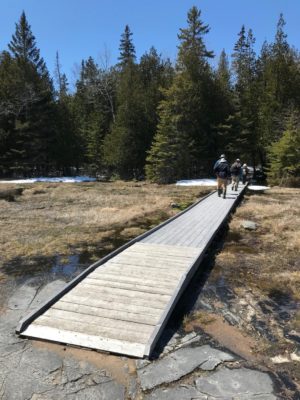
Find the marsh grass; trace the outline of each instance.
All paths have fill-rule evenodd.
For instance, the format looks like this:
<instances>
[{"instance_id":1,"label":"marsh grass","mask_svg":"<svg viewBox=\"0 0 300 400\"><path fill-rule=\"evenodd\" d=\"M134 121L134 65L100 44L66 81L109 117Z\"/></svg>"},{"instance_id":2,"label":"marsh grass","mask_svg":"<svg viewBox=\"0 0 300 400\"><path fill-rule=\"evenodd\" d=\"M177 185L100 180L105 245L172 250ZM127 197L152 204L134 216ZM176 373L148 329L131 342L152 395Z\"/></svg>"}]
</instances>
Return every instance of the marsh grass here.
<instances>
[{"instance_id":1,"label":"marsh grass","mask_svg":"<svg viewBox=\"0 0 300 400\"><path fill-rule=\"evenodd\" d=\"M300 189L274 188L264 194L258 195L245 196L244 202L237 210L230 224L228 236L223 251L218 254L216 261L222 267L222 271L230 282L234 285L236 293L242 288L246 288L262 298L266 297L283 304L286 299L300 304L300 277L300 204L299 199ZM257 231L246 231L241 226L242 221L248 219L257 222ZM296 314L294 319L289 322L291 326L295 325L299 326L299 314ZM274 293L281 293L281 296L274 297Z\"/></svg>"},{"instance_id":2,"label":"marsh grass","mask_svg":"<svg viewBox=\"0 0 300 400\"><path fill-rule=\"evenodd\" d=\"M0 264L7 263L13 260L40 256L47 257L59 254L67 256L76 253L97 251L105 246L112 251L115 245L112 240L116 240L117 235L126 241L168 218L179 211L171 208L171 202L189 204L207 193L211 189L203 188L186 188L173 185L161 186L152 184L116 181L112 183L96 183L64 184L39 183L23 186L23 194L14 202L0 201ZM20 186L9 184L2 184L1 189L13 189Z\"/></svg>"}]
</instances>

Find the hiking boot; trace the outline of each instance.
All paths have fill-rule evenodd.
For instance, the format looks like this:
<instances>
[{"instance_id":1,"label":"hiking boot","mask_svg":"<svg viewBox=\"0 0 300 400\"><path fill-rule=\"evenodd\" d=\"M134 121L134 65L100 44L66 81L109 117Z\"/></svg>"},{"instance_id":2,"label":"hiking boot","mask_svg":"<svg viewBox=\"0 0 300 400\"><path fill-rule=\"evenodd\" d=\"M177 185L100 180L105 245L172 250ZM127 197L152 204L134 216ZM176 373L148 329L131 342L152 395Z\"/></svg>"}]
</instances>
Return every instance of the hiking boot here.
<instances>
[{"instance_id":1,"label":"hiking boot","mask_svg":"<svg viewBox=\"0 0 300 400\"><path fill-rule=\"evenodd\" d=\"M223 199L227 198L226 197L226 189L223 193Z\"/></svg>"},{"instance_id":2,"label":"hiking boot","mask_svg":"<svg viewBox=\"0 0 300 400\"><path fill-rule=\"evenodd\" d=\"M218 189L218 197L220 197L222 193L222 189Z\"/></svg>"}]
</instances>

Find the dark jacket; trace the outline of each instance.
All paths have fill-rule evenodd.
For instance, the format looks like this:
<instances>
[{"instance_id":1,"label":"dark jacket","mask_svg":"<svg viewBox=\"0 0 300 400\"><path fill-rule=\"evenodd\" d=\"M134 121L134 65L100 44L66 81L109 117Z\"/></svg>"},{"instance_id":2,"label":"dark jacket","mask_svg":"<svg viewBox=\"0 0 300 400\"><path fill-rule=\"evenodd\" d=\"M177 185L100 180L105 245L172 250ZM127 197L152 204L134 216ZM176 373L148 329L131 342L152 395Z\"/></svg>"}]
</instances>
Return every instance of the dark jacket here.
<instances>
[{"instance_id":1,"label":"dark jacket","mask_svg":"<svg viewBox=\"0 0 300 400\"><path fill-rule=\"evenodd\" d=\"M229 177L230 177L230 168L228 162L225 160L216 163L214 167L214 171L217 175L220 178L225 179Z\"/></svg>"},{"instance_id":2,"label":"dark jacket","mask_svg":"<svg viewBox=\"0 0 300 400\"><path fill-rule=\"evenodd\" d=\"M230 169L232 175L237 176L239 176L241 173L241 168L242 168L240 163L238 162L234 162L236 163L233 163Z\"/></svg>"}]
</instances>

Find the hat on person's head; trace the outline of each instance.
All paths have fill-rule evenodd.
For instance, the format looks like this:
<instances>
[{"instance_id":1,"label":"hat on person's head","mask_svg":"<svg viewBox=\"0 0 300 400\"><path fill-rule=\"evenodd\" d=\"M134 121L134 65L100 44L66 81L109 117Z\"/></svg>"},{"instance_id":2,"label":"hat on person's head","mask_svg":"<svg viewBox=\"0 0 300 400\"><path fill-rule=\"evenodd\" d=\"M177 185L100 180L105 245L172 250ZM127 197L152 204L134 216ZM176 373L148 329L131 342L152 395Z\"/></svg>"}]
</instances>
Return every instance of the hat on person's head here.
<instances>
[{"instance_id":1,"label":"hat on person's head","mask_svg":"<svg viewBox=\"0 0 300 400\"><path fill-rule=\"evenodd\" d=\"M238 162L240 162L240 159L238 158L235 160Z\"/></svg>"},{"instance_id":2,"label":"hat on person's head","mask_svg":"<svg viewBox=\"0 0 300 400\"><path fill-rule=\"evenodd\" d=\"M225 154L221 154L220 158L225 158Z\"/></svg>"},{"instance_id":3,"label":"hat on person's head","mask_svg":"<svg viewBox=\"0 0 300 400\"><path fill-rule=\"evenodd\" d=\"M244 165L243 163L243 167L247 167L247 166L246 162Z\"/></svg>"}]
</instances>

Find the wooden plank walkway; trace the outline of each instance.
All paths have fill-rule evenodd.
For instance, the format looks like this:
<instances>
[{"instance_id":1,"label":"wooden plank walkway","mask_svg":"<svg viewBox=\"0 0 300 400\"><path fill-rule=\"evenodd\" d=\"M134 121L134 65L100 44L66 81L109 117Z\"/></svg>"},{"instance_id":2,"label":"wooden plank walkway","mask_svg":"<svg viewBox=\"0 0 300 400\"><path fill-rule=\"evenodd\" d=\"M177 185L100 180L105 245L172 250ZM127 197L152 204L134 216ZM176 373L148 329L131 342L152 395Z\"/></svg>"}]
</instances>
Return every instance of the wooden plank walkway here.
<instances>
[{"instance_id":1,"label":"wooden plank walkway","mask_svg":"<svg viewBox=\"0 0 300 400\"><path fill-rule=\"evenodd\" d=\"M231 191L229 186L226 199L218 198L217 193L213 193L197 203L184 212L138 238L119 250L92 266L73 281L62 291L36 311L21 321L17 331L23 336L42 339L137 357L151 356L150 355L166 323L180 296L198 267L207 248L244 189L242 184L237 192Z\"/></svg>"}]
</instances>

